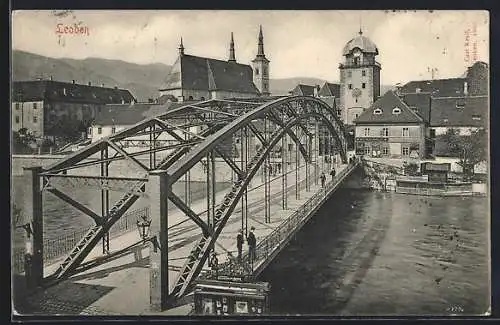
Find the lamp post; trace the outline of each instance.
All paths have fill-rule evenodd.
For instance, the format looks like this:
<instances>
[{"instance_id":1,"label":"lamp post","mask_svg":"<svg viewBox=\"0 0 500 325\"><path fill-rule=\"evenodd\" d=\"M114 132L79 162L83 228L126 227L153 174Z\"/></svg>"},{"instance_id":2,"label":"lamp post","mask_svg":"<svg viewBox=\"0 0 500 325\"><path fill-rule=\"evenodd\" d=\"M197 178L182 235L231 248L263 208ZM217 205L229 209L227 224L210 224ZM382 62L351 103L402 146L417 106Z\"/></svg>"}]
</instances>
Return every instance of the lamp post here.
<instances>
[{"instance_id":1,"label":"lamp post","mask_svg":"<svg viewBox=\"0 0 500 325\"><path fill-rule=\"evenodd\" d=\"M137 220L136 223L139 233L140 237L143 239L144 243L149 239L150 232L151 220L145 215L143 216L141 216L141 220Z\"/></svg>"}]
</instances>

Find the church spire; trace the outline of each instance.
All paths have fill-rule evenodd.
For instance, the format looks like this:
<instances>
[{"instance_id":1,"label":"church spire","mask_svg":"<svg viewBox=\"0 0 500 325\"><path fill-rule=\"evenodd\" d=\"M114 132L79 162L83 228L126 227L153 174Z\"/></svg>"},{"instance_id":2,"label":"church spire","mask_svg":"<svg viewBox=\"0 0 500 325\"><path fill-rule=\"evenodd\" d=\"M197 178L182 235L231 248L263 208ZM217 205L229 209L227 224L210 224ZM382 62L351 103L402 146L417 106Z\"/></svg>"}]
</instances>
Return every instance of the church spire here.
<instances>
[{"instance_id":1,"label":"church spire","mask_svg":"<svg viewBox=\"0 0 500 325\"><path fill-rule=\"evenodd\" d=\"M228 61L231 62L236 62L235 55L234 40L233 36L233 32L231 32L230 48L229 51L229 57Z\"/></svg>"},{"instance_id":2,"label":"church spire","mask_svg":"<svg viewBox=\"0 0 500 325\"><path fill-rule=\"evenodd\" d=\"M262 26L260 24L260 28L258 40L258 50L257 57L265 57L264 50L263 34L262 30Z\"/></svg>"},{"instance_id":3,"label":"church spire","mask_svg":"<svg viewBox=\"0 0 500 325\"><path fill-rule=\"evenodd\" d=\"M179 54L180 56L184 55L184 51L183 40L181 36L180 40L180 44L178 50L179 48Z\"/></svg>"}]
</instances>

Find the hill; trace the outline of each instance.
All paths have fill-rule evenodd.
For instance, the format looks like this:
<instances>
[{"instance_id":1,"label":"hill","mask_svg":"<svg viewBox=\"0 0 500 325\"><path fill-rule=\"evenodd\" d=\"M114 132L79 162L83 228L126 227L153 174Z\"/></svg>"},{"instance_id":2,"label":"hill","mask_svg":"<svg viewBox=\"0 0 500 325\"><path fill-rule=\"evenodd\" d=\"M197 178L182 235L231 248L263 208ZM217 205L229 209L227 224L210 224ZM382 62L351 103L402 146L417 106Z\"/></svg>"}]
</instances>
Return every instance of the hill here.
<instances>
[{"instance_id":1,"label":"hill","mask_svg":"<svg viewBox=\"0 0 500 325\"><path fill-rule=\"evenodd\" d=\"M170 70L170 66L160 63L141 65L118 60L113 60L97 58L88 58L83 60L64 58L52 58L18 50L14 50L12 54L12 81L34 80L40 78L48 79L52 76L54 80L70 82L74 79L77 83L86 84L90 82L94 85L104 85L110 87L117 87L130 90L133 95L140 101L146 101L150 98L155 98L159 95L158 90ZM317 78L299 77L281 79L270 79L270 90L273 95L285 95L298 84L321 85L326 81ZM392 87L382 85L382 94Z\"/></svg>"}]
</instances>

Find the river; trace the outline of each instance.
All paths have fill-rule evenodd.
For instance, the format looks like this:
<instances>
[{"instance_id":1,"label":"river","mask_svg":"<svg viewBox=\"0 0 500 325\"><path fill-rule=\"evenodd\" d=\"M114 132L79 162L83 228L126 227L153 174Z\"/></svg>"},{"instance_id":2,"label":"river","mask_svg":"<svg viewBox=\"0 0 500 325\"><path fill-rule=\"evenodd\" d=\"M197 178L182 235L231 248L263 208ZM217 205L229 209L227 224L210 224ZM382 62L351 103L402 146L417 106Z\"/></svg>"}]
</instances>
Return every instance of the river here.
<instances>
[{"instance_id":1,"label":"river","mask_svg":"<svg viewBox=\"0 0 500 325\"><path fill-rule=\"evenodd\" d=\"M347 189L340 189L329 200L262 274L260 279L271 283L271 311L277 314L315 314L352 316L371 315L447 315L452 314L473 315L484 314L489 306L490 289L489 266L489 210L486 198L434 197L410 196L401 194Z\"/></svg>"}]
</instances>

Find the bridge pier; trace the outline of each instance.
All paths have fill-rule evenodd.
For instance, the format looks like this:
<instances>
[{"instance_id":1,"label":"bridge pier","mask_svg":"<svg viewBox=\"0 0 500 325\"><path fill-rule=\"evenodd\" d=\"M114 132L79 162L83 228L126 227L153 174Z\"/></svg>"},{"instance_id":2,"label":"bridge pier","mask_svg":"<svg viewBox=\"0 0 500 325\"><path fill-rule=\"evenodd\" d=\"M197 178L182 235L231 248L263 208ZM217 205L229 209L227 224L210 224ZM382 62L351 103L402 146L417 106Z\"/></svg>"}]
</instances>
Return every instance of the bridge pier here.
<instances>
[{"instance_id":1,"label":"bridge pier","mask_svg":"<svg viewBox=\"0 0 500 325\"><path fill-rule=\"evenodd\" d=\"M28 286L32 287L39 286L42 282L44 277L43 270L43 221L42 194L40 180L40 174L42 171L42 167L37 166L35 167L24 167L24 173L26 176L29 190L25 198L25 212L23 218L23 227L25 231L25 243L26 247L25 258L25 275Z\"/></svg>"},{"instance_id":2,"label":"bridge pier","mask_svg":"<svg viewBox=\"0 0 500 325\"><path fill-rule=\"evenodd\" d=\"M150 216L151 220L150 231L151 236L156 236L157 242L159 247L156 247L156 243L151 240L149 249L150 269L150 309L156 312L165 310L167 307L169 291L168 270L168 194L171 189L166 171L158 170L154 170L149 173L147 188L150 202Z\"/></svg>"}]
</instances>

